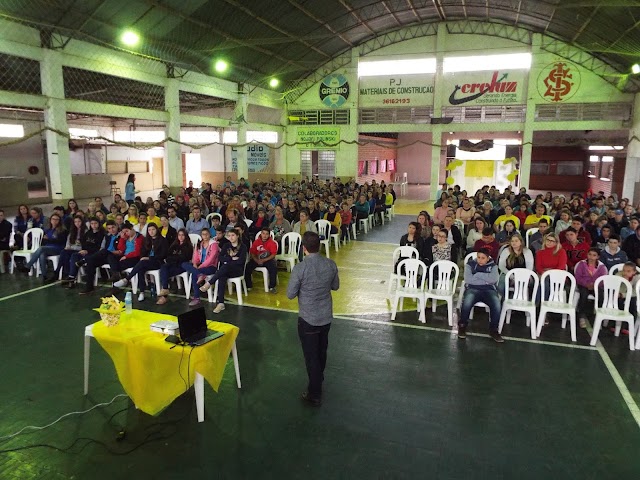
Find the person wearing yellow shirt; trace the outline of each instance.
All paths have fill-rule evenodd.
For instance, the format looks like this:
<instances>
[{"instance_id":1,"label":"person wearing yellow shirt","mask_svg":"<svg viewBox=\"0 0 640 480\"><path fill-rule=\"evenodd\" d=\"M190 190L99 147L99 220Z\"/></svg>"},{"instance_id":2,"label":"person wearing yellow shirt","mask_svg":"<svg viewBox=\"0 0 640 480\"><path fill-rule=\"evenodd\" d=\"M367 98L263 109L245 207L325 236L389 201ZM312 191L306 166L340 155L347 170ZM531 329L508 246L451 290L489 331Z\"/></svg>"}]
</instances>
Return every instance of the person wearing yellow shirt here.
<instances>
[{"instance_id":1,"label":"person wearing yellow shirt","mask_svg":"<svg viewBox=\"0 0 640 480\"><path fill-rule=\"evenodd\" d=\"M125 217L125 222L128 222L135 226L136 225L138 224L138 210L137 205L133 204L129 206L127 215Z\"/></svg>"},{"instance_id":2,"label":"person wearing yellow shirt","mask_svg":"<svg viewBox=\"0 0 640 480\"><path fill-rule=\"evenodd\" d=\"M159 230L161 227L161 222L160 218L156 215L156 209L153 207L149 207L147 210L147 224L151 224L151 223L155 224L158 228Z\"/></svg>"},{"instance_id":3,"label":"person wearing yellow shirt","mask_svg":"<svg viewBox=\"0 0 640 480\"><path fill-rule=\"evenodd\" d=\"M505 214L498 217L495 221L493 225L495 231L499 231L500 225L509 220L513 220L516 226L516 230L520 228L520 220L513 213L513 208L509 205L504 206Z\"/></svg>"},{"instance_id":4,"label":"person wearing yellow shirt","mask_svg":"<svg viewBox=\"0 0 640 480\"><path fill-rule=\"evenodd\" d=\"M394 200L393 195L389 192L389 187L385 187L385 206L387 210L393 206Z\"/></svg>"},{"instance_id":5,"label":"person wearing yellow shirt","mask_svg":"<svg viewBox=\"0 0 640 480\"><path fill-rule=\"evenodd\" d=\"M177 237L177 231L170 225L168 215L164 214L160 216L161 221L161 225L160 234L167 239L168 244L171 245L173 244Z\"/></svg>"},{"instance_id":6,"label":"person wearing yellow shirt","mask_svg":"<svg viewBox=\"0 0 640 480\"><path fill-rule=\"evenodd\" d=\"M342 222L340 214L336 211L336 207L334 204L330 204L328 212L324 214L324 219L329 221L331 224L331 234L336 234L340 229Z\"/></svg>"},{"instance_id":7,"label":"person wearing yellow shirt","mask_svg":"<svg viewBox=\"0 0 640 480\"><path fill-rule=\"evenodd\" d=\"M547 220L549 225L552 225L552 219L546 213L546 208L543 204L538 204L535 210L535 214L528 215L525 220L524 227L525 230L529 230L529 229L538 227L538 223L543 218Z\"/></svg>"}]
</instances>

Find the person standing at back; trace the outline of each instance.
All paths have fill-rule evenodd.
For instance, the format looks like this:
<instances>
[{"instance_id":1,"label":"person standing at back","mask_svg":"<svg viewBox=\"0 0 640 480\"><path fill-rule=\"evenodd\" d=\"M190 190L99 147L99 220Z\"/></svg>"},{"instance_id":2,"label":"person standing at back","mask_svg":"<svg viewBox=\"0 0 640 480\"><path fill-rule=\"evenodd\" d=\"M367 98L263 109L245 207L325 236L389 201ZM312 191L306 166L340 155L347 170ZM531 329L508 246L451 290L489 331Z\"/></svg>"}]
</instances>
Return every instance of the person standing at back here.
<instances>
[{"instance_id":1,"label":"person standing at back","mask_svg":"<svg viewBox=\"0 0 640 480\"><path fill-rule=\"evenodd\" d=\"M322 256L318 253L320 248L320 237L316 232L306 231L302 238L302 247L306 257L304 261L298 264L293 268L287 288L287 297L291 299L298 297L299 308L298 333L301 343L309 380L307 391L302 394L302 400L313 406L320 406L322 397L322 386L327 357L328 336L333 316L331 290L339 290L339 279L337 266L334 261Z\"/></svg>"}]
</instances>

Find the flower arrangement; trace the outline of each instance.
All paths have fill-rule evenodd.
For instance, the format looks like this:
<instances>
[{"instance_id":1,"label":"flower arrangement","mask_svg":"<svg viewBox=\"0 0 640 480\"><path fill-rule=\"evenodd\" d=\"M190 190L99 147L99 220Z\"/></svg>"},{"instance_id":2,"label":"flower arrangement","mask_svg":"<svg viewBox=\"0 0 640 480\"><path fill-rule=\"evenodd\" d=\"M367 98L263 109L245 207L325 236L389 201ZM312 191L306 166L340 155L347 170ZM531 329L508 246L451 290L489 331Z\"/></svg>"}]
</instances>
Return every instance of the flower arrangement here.
<instances>
[{"instance_id":1,"label":"flower arrangement","mask_svg":"<svg viewBox=\"0 0 640 480\"><path fill-rule=\"evenodd\" d=\"M117 325L119 323L120 315L124 310L124 303L119 301L114 295L107 297L101 297L101 305L98 311L102 320L108 327Z\"/></svg>"}]
</instances>

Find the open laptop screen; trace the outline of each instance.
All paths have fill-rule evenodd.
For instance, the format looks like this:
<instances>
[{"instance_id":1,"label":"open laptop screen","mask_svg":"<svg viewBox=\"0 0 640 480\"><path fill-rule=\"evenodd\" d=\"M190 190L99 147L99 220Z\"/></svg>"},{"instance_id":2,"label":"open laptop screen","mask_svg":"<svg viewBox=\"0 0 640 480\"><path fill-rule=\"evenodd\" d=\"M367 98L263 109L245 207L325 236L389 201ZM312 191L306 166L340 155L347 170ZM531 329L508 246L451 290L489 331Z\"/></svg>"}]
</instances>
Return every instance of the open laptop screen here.
<instances>
[{"instance_id":1,"label":"open laptop screen","mask_svg":"<svg viewBox=\"0 0 640 480\"><path fill-rule=\"evenodd\" d=\"M204 336L207 330L205 307L201 307L196 309L186 312L178 316L178 320L180 332L180 338L184 341L192 338L197 335Z\"/></svg>"}]
</instances>

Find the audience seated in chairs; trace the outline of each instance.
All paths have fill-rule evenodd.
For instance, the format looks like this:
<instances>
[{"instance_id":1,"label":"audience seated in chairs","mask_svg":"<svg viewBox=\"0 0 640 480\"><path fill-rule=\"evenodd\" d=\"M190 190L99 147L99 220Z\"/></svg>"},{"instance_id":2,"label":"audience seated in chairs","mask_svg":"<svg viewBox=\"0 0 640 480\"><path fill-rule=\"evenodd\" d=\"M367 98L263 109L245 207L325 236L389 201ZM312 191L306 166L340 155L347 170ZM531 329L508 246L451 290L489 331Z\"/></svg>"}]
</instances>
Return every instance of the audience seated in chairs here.
<instances>
[{"instance_id":1,"label":"audience seated in chairs","mask_svg":"<svg viewBox=\"0 0 640 480\"><path fill-rule=\"evenodd\" d=\"M188 262L193 258L194 247L185 228L180 228L177 233L176 238L171 245L169 245L167 256L165 261L160 267L160 281L161 289L158 293L158 299L156 303L159 305L167 304L169 292L169 279L185 272L183 265ZM189 289L189 286L184 287Z\"/></svg>"}]
</instances>

